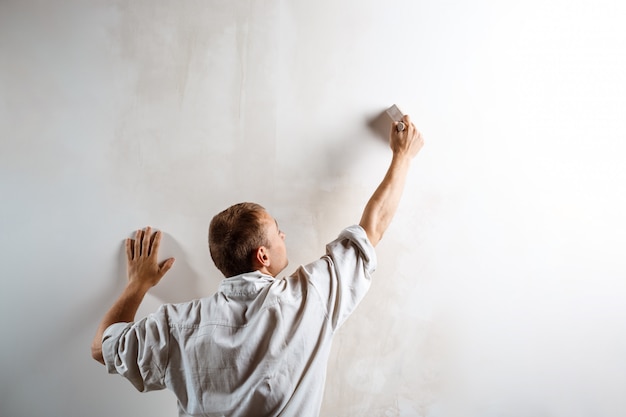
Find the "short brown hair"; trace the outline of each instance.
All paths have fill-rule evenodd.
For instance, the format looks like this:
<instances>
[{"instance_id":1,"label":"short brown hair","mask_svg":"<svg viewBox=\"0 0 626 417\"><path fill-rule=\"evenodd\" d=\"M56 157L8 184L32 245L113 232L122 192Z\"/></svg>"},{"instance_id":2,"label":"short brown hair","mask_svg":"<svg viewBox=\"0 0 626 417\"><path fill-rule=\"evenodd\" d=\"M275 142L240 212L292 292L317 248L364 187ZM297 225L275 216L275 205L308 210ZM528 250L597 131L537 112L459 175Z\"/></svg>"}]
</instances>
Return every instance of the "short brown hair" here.
<instances>
[{"instance_id":1,"label":"short brown hair","mask_svg":"<svg viewBox=\"0 0 626 417\"><path fill-rule=\"evenodd\" d=\"M253 254L261 246L268 246L267 239L261 216L265 209L257 203L244 202L232 206L213 217L209 227L209 247L211 256L217 268L227 277L253 271Z\"/></svg>"}]
</instances>

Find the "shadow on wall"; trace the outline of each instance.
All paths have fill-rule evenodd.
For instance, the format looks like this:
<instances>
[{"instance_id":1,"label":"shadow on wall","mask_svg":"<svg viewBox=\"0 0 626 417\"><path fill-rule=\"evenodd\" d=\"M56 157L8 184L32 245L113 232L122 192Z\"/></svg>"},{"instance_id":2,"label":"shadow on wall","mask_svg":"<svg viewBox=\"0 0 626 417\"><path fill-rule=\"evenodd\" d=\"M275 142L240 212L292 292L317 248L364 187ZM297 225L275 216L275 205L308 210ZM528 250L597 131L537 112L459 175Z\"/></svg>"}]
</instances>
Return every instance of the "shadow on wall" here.
<instances>
[{"instance_id":1,"label":"shadow on wall","mask_svg":"<svg viewBox=\"0 0 626 417\"><path fill-rule=\"evenodd\" d=\"M361 123L348 130L334 131L329 134L334 137L328 143L333 145L322 150L315 179L317 186L313 188L310 207L320 207L316 217L320 224L332 224L342 228L346 226L344 217L337 212L347 210L355 216L351 221L358 222L365 204L378 185L382 177L367 185L356 187L352 178L357 174L363 160L368 160L370 152L379 152L378 147L373 142L367 133L368 129L376 139L380 139L381 150L388 151L389 145L389 135L392 121L385 112L386 108L381 108L378 113L367 115L363 115ZM381 169L386 168L387 160L380 166L374 169ZM318 239L319 245L329 243L322 239Z\"/></svg>"},{"instance_id":2,"label":"shadow on wall","mask_svg":"<svg viewBox=\"0 0 626 417\"><path fill-rule=\"evenodd\" d=\"M181 247L173 236L163 232L159 256L160 261L170 257L176 257L175 264L157 286L151 288L149 293L163 303L177 303L200 297L200 287L199 283L200 275L192 269ZM110 286L95 299L88 300L84 309L77 310L88 313L79 315L82 319L82 323L75 323L80 329L87 326L91 327L99 322L107 310L121 293L127 281L127 263L125 241L123 240L120 245L115 261L115 266L111 268ZM61 341L75 330L67 329L68 335L60 335ZM93 327L94 335L97 328Z\"/></svg>"},{"instance_id":3,"label":"shadow on wall","mask_svg":"<svg viewBox=\"0 0 626 417\"><path fill-rule=\"evenodd\" d=\"M367 125L371 131L375 133L379 137L388 144L392 120L389 117L384 108L380 113L371 116L367 118Z\"/></svg>"},{"instance_id":4,"label":"shadow on wall","mask_svg":"<svg viewBox=\"0 0 626 417\"><path fill-rule=\"evenodd\" d=\"M307 174L298 181L289 181L279 186L276 194L298 196L278 203L277 208L272 210L281 219L289 219L291 223L288 227L288 236L296 236L299 243L295 246L288 245L292 254L289 272L297 265L312 262L324 253L325 245L337 237L340 231L345 227L359 222L365 204L377 186L382 177L369 181L364 181L361 174L368 169L367 163L380 161L380 165L373 166L374 171L383 171L388 163L390 120L385 112L386 108L381 107L373 112L350 115L351 123L331 122L325 127L318 128L317 136L324 136L323 146L308 146L306 157L303 157L303 170L295 175Z\"/></svg>"},{"instance_id":5,"label":"shadow on wall","mask_svg":"<svg viewBox=\"0 0 626 417\"><path fill-rule=\"evenodd\" d=\"M173 256L176 260L173 266L163 279L154 287L149 292L162 303L176 303L185 302L208 295L202 293L202 286L199 280L202 279L199 273L192 268L185 255L183 250L174 237L164 232L161 244L159 257L161 261ZM127 261L123 258L123 265Z\"/></svg>"}]
</instances>

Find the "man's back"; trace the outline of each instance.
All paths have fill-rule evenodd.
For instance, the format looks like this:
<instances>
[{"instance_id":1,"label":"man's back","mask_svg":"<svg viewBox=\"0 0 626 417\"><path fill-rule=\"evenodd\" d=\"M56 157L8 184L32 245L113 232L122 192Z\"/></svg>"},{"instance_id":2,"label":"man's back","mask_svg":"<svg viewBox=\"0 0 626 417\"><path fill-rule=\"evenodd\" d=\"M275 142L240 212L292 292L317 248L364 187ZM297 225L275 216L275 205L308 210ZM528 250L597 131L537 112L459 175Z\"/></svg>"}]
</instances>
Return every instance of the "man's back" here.
<instances>
[{"instance_id":1,"label":"man's back","mask_svg":"<svg viewBox=\"0 0 626 417\"><path fill-rule=\"evenodd\" d=\"M167 388L173 391L179 400L180 415L229 416L276 416L280 415L317 416L321 404L328 357L334 332L352 312L369 287L370 275L376 264L374 249L369 243L363 229L355 226L345 230L338 239L327 246L327 255L317 261L299 269L289 278L276 279L258 272L244 274L223 280L217 293L212 297L181 304L164 305L154 314L132 325L118 324L107 329L104 339L105 360L110 371L123 374L141 391Z\"/></svg>"}]
</instances>

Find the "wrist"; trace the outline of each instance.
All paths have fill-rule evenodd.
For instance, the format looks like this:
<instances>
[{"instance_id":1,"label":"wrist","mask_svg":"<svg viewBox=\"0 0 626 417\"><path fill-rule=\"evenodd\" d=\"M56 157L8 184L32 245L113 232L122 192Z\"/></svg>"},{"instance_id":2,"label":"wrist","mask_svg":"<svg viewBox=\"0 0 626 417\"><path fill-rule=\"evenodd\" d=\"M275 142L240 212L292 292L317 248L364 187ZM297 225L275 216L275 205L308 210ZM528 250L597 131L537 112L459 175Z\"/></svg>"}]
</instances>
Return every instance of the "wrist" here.
<instances>
[{"instance_id":1,"label":"wrist","mask_svg":"<svg viewBox=\"0 0 626 417\"><path fill-rule=\"evenodd\" d=\"M148 292L151 286L148 284L139 280L130 280L127 284L125 290L127 294L139 295L143 296Z\"/></svg>"},{"instance_id":2,"label":"wrist","mask_svg":"<svg viewBox=\"0 0 626 417\"><path fill-rule=\"evenodd\" d=\"M392 169L398 169L407 170L410 166L412 159L408 154L404 153L394 153L392 159L391 164L390 164Z\"/></svg>"}]
</instances>

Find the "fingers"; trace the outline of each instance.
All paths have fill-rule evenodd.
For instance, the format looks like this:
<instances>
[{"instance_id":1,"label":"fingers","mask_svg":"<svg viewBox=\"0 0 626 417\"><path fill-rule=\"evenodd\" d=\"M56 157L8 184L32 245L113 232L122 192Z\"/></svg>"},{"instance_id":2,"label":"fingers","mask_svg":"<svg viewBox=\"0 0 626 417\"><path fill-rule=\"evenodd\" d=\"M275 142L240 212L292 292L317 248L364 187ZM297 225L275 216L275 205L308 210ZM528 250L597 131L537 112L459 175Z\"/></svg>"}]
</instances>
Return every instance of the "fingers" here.
<instances>
[{"instance_id":1,"label":"fingers","mask_svg":"<svg viewBox=\"0 0 626 417\"><path fill-rule=\"evenodd\" d=\"M157 231L151 236L150 241L148 256L154 255L155 257L158 253L158 252L162 235L161 231Z\"/></svg>"},{"instance_id":2,"label":"fingers","mask_svg":"<svg viewBox=\"0 0 626 417\"><path fill-rule=\"evenodd\" d=\"M126 248L126 252L128 259L135 259L141 256L146 257L157 255L162 237L162 231L157 231L152 234L152 228L148 226L144 229L140 229L135 232L135 239L128 238L125 242Z\"/></svg>"},{"instance_id":3,"label":"fingers","mask_svg":"<svg viewBox=\"0 0 626 417\"><path fill-rule=\"evenodd\" d=\"M159 270L161 274L161 275L165 275L171 268L175 262L175 258L169 258L159 264Z\"/></svg>"},{"instance_id":4,"label":"fingers","mask_svg":"<svg viewBox=\"0 0 626 417\"><path fill-rule=\"evenodd\" d=\"M141 250L141 256L145 257L149 256L149 251L151 239L151 229L148 225L145 230L146 231L142 231Z\"/></svg>"},{"instance_id":5,"label":"fingers","mask_svg":"<svg viewBox=\"0 0 626 417\"><path fill-rule=\"evenodd\" d=\"M133 259L133 255L134 249L133 251L134 243L133 239L127 238L125 241L126 251L128 261Z\"/></svg>"},{"instance_id":6,"label":"fingers","mask_svg":"<svg viewBox=\"0 0 626 417\"><path fill-rule=\"evenodd\" d=\"M126 251L128 259L134 259L143 256L147 257L153 253L157 253L161 237L161 232L159 231L151 233L152 228L148 226L144 230L140 229L135 232L135 239L126 238Z\"/></svg>"},{"instance_id":7,"label":"fingers","mask_svg":"<svg viewBox=\"0 0 626 417\"><path fill-rule=\"evenodd\" d=\"M140 256L141 254L141 244L143 232L141 229L136 231L135 235L134 244L134 248L133 257L136 258Z\"/></svg>"},{"instance_id":8,"label":"fingers","mask_svg":"<svg viewBox=\"0 0 626 417\"><path fill-rule=\"evenodd\" d=\"M421 133L411 121L410 116L408 115L404 115L403 118L403 122L405 123L407 132L407 136L410 138L421 139Z\"/></svg>"},{"instance_id":9,"label":"fingers","mask_svg":"<svg viewBox=\"0 0 626 417\"><path fill-rule=\"evenodd\" d=\"M410 117L408 114L403 116L403 121L407 127L407 133L410 137L412 133L417 132L417 130L415 126L411 121Z\"/></svg>"}]
</instances>

